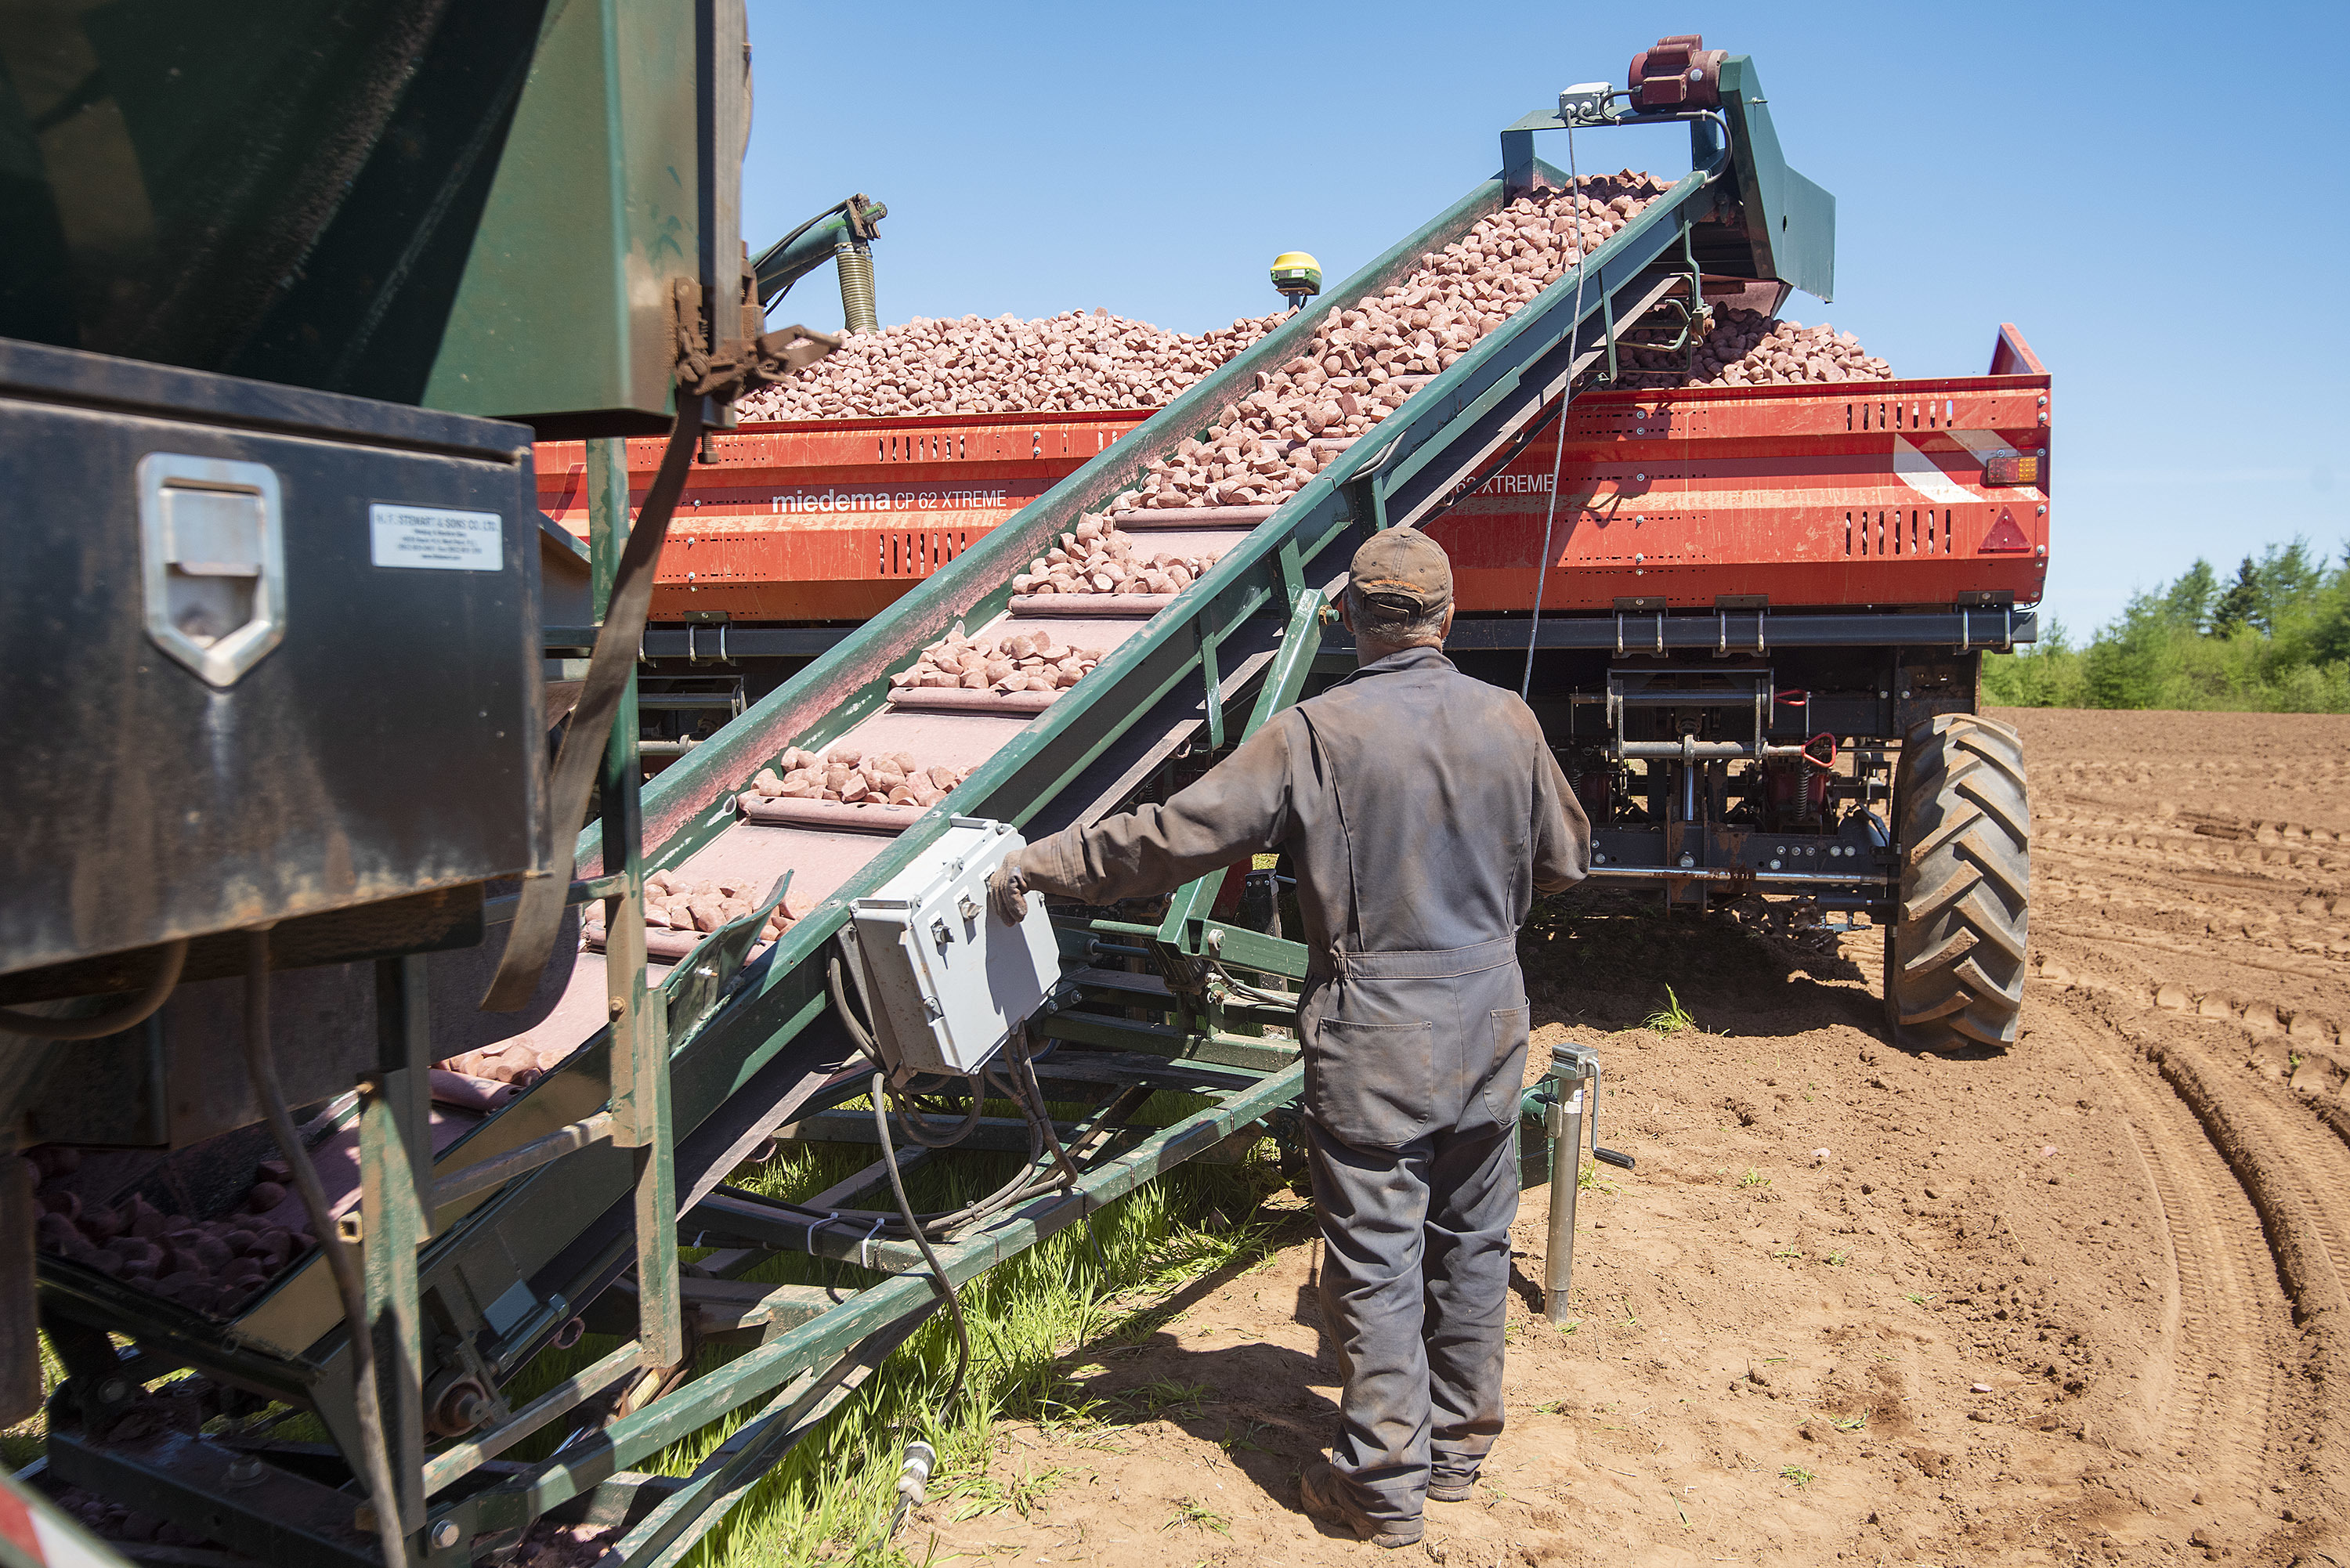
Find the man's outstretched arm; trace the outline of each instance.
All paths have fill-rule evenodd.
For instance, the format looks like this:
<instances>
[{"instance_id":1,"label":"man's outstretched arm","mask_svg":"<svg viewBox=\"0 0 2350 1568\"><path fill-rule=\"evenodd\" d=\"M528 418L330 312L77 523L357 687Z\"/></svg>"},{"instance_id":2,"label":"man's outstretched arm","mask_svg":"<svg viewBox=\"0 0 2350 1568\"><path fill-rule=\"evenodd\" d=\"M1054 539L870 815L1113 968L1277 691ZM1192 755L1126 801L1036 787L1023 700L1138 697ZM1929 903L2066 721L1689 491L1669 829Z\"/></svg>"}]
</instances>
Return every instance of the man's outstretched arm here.
<instances>
[{"instance_id":1,"label":"man's outstretched arm","mask_svg":"<svg viewBox=\"0 0 2350 1568\"><path fill-rule=\"evenodd\" d=\"M990 887L1000 912L1012 919L1019 895L1031 890L1096 904L1162 894L1246 854L1271 851L1288 835L1295 748L1307 744L1303 724L1284 714L1243 743L1229 758L1163 805L1150 804L1089 826L1074 826L1028 846L1007 862Z\"/></svg>"}]
</instances>

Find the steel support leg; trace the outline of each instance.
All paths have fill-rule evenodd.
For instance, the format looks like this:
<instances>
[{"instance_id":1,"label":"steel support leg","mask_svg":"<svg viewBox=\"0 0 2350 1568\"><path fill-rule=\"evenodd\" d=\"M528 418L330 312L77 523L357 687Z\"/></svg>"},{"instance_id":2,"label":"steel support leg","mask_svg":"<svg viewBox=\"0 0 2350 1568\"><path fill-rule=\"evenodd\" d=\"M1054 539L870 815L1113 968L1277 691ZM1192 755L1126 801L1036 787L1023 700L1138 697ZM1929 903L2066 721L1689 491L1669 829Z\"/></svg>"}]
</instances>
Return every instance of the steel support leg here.
<instances>
[{"instance_id":1,"label":"steel support leg","mask_svg":"<svg viewBox=\"0 0 2350 1568\"><path fill-rule=\"evenodd\" d=\"M608 1006L612 1030L610 1095L614 1144L636 1151L634 1226L638 1261L640 1344L649 1367L671 1367L685 1359L682 1314L677 1285L676 1213L665 1010L658 994L649 994L645 978L641 775L637 682L632 675L612 725L600 781L605 875L624 874L622 890L605 901ZM629 529L624 441L608 439L588 441L591 565L599 611L608 594Z\"/></svg>"},{"instance_id":2,"label":"steel support leg","mask_svg":"<svg viewBox=\"0 0 2350 1568\"><path fill-rule=\"evenodd\" d=\"M379 1068L362 1081L360 1100L361 1257L366 1320L362 1330L372 1334L379 1399L403 1533L413 1533L424 1524L421 1336L418 1305L417 1251L431 1231L432 1154L427 1074L431 1056L424 961L419 955L377 961L375 977L379 1035Z\"/></svg>"},{"instance_id":3,"label":"steel support leg","mask_svg":"<svg viewBox=\"0 0 2350 1568\"><path fill-rule=\"evenodd\" d=\"M1575 1080L1575 1088L1565 1100L1552 1104L1546 1116L1553 1142L1553 1168L1544 1264L1544 1311L1547 1321L1558 1325L1568 1318L1575 1232L1581 1164L1582 1135L1586 1080Z\"/></svg>"}]
</instances>

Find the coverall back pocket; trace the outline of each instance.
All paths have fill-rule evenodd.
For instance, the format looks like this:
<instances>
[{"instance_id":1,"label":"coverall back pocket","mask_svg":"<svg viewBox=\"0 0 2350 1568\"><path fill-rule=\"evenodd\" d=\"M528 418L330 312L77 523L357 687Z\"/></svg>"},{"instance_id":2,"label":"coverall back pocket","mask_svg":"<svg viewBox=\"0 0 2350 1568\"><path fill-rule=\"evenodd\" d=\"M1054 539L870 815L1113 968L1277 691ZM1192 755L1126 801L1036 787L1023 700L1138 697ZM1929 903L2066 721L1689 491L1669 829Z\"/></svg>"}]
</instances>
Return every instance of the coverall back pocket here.
<instances>
[{"instance_id":1,"label":"coverall back pocket","mask_svg":"<svg viewBox=\"0 0 2350 1568\"><path fill-rule=\"evenodd\" d=\"M1433 1130L1435 1075L1433 1028L1431 1023L1377 1023L1323 1018L1315 1031L1312 1048L1307 1051L1304 1106L1326 1131L1350 1146L1371 1149L1396 1149Z\"/></svg>"},{"instance_id":2,"label":"coverall back pocket","mask_svg":"<svg viewBox=\"0 0 2350 1568\"><path fill-rule=\"evenodd\" d=\"M1496 1125L1510 1126L1517 1117L1530 1033L1530 1005L1493 1010L1491 1013L1492 1064L1482 1091L1485 1107Z\"/></svg>"}]
</instances>

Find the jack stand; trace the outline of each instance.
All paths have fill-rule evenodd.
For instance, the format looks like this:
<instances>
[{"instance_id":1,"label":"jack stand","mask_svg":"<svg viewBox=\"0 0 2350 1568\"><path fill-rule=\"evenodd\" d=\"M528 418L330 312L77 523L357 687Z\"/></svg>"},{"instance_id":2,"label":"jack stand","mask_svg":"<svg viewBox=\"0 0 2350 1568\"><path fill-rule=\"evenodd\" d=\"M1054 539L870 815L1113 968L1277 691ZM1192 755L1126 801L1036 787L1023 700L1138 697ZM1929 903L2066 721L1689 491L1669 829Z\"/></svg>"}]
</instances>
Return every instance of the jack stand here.
<instances>
[{"instance_id":1,"label":"jack stand","mask_svg":"<svg viewBox=\"0 0 2350 1568\"><path fill-rule=\"evenodd\" d=\"M1541 1105L1545 1131L1550 1140L1552 1195L1544 1255L1544 1315L1555 1325L1567 1319L1582 1150L1587 1141L1596 1159L1627 1171L1635 1168L1633 1157L1596 1142L1596 1103L1601 1073L1596 1053L1582 1047L1563 1044L1554 1048L1550 1074L1528 1096Z\"/></svg>"}]
</instances>

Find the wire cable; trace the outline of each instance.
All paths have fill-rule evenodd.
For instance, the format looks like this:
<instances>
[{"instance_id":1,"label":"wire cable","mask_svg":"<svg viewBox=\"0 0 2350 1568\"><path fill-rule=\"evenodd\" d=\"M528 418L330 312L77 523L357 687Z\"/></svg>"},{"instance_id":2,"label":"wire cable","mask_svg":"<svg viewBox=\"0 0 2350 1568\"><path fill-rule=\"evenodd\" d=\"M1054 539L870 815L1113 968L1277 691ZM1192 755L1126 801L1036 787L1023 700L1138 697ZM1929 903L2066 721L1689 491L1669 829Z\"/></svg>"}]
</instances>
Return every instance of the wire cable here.
<instances>
[{"instance_id":1,"label":"wire cable","mask_svg":"<svg viewBox=\"0 0 2350 1568\"><path fill-rule=\"evenodd\" d=\"M957 1357L956 1369L942 1408L951 1407L964 1387L971 1355L968 1329L955 1286L921 1226L916 1220L889 1136L885 1101L888 1075L877 1068L871 1080L871 1095L875 1122L884 1158L883 1161L900 1217L933 1274L935 1285L950 1313L956 1341Z\"/></svg>"},{"instance_id":2,"label":"wire cable","mask_svg":"<svg viewBox=\"0 0 2350 1568\"><path fill-rule=\"evenodd\" d=\"M1574 391L1573 361L1571 349L1568 381L1560 394L1554 458L1542 552L1538 564L1537 589L1532 609L1525 666L1521 685L1522 701L1529 696L1553 537L1566 431L1564 416ZM1572 192L1576 280L1570 329L1576 343L1580 341L1587 257L1583 245L1583 200L1575 151L1574 127L1571 122L1565 127Z\"/></svg>"},{"instance_id":3,"label":"wire cable","mask_svg":"<svg viewBox=\"0 0 2350 1568\"><path fill-rule=\"evenodd\" d=\"M58 1041L102 1039L142 1023L162 1007L180 981L191 943L186 938L163 945L159 968L147 985L131 1002L110 1012L78 1017L51 1017L0 1009L0 1033L11 1033L33 1038Z\"/></svg>"},{"instance_id":4,"label":"wire cable","mask_svg":"<svg viewBox=\"0 0 2350 1568\"><path fill-rule=\"evenodd\" d=\"M244 1048L249 1082L284 1159L289 1167L304 1210L340 1296L350 1345L354 1406L359 1429L363 1480L370 1498L377 1534L387 1568L408 1563L377 1384L372 1324L368 1322L358 1266L332 1230L332 1219L320 1180L288 1111L271 1046L268 1000L269 947L266 927L246 932Z\"/></svg>"}]
</instances>

